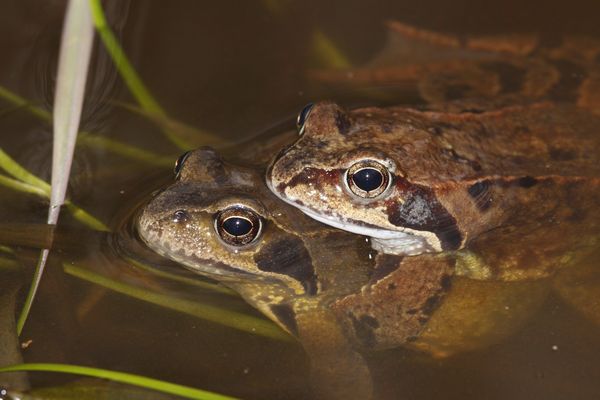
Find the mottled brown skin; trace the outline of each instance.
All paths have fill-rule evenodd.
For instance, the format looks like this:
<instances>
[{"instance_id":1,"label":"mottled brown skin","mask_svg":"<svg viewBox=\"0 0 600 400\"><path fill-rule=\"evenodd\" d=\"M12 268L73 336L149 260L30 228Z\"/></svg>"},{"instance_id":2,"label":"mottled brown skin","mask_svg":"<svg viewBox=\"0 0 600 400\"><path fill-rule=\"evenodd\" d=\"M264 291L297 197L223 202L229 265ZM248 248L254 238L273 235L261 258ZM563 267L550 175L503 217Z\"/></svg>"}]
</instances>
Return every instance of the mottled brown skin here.
<instances>
[{"instance_id":1,"label":"mottled brown skin","mask_svg":"<svg viewBox=\"0 0 600 400\"><path fill-rule=\"evenodd\" d=\"M224 162L211 149L200 149L189 153L175 183L156 195L144 209L137 224L140 236L151 248L201 274L215 279L238 291L247 301L300 340L312 359L312 371L322 397L329 398L348 398L357 395L366 398L371 389L368 369L357 349L396 347L418 336L448 290L452 269L444 267L442 275L431 275L421 268L415 269L417 273L408 275L403 269L386 271L380 277L374 276L370 249L364 238L319 224L273 196L264 183L262 171L238 167ZM251 208L263 218L263 231L256 241L241 248L225 244L218 236L214 223L215 214L233 204ZM394 292L397 298L395 303L376 303L368 296L361 302L343 300L350 295L361 296L361 290L377 290L379 278L403 280L405 286ZM370 329L368 342L360 338L349 319L354 317L378 320L377 326ZM411 286L408 281L422 290L402 290ZM364 302L373 302L369 309L360 308ZM185 218L174 218L180 212L185 211ZM405 263L407 270L413 269L410 260ZM404 328L395 331L389 328L397 325ZM403 313L403 308L412 312Z\"/></svg>"},{"instance_id":2,"label":"mottled brown skin","mask_svg":"<svg viewBox=\"0 0 600 400\"><path fill-rule=\"evenodd\" d=\"M597 113L600 109L600 70L599 65L600 39L580 36L553 37L541 35L511 34L477 37L472 37L440 33L420 29L395 21L387 23L389 34L388 42L382 53L364 67L345 71L314 71L311 75L316 81L338 85L399 85L414 92L412 97L420 98L423 103L435 108L449 101L469 99L497 99L500 95L509 103L515 104L533 100L548 100L574 103ZM478 102L473 102L472 106L478 109Z\"/></svg>"},{"instance_id":3,"label":"mottled brown skin","mask_svg":"<svg viewBox=\"0 0 600 400\"><path fill-rule=\"evenodd\" d=\"M457 266L461 273L480 279L516 280L546 276L561 267L574 262L597 244L600 227L600 162L600 118L576 106L545 102L473 112L424 111L403 107L378 108L372 107L348 111L332 103L319 103L314 106L305 124L303 135L275 159L266 178L274 192L289 203L315 214L361 228L369 228L390 232L405 232L426 237L428 246L420 252L453 251L466 248L471 252L459 258ZM391 188L375 199L363 199L352 194L342 181L346 169L360 159L374 159L393 165ZM402 249L383 249L389 253L402 254Z\"/></svg>"},{"instance_id":4,"label":"mottled brown skin","mask_svg":"<svg viewBox=\"0 0 600 400\"><path fill-rule=\"evenodd\" d=\"M519 295L524 288L514 286L515 290L503 286L496 290L490 283L483 294L476 281L463 280L453 285L454 259L435 255L402 258L394 255L376 255L378 268L373 267L372 252L364 238L319 224L277 199L266 187L260 170L238 167L225 162L210 149L200 149L190 153L183 165L176 181L155 196L143 210L137 225L140 236L151 249L205 276L216 279L237 291L252 305L300 340L312 360L311 369L316 391L323 398L367 398L371 390L369 372L361 353L367 350L406 346L437 356L448 356L466 349L471 350L497 342L519 327L538 307L546 292L541 283L529 291L526 300ZM221 209L232 204L249 206L263 217L264 228L259 238L248 246L236 249L220 240L214 228L214 216ZM504 307L518 301L519 312L503 313ZM486 308L474 307L477 296L484 296ZM184 210L187 216L184 221L174 221L175 213ZM452 302L445 302L447 293Z\"/></svg>"}]
</instances>

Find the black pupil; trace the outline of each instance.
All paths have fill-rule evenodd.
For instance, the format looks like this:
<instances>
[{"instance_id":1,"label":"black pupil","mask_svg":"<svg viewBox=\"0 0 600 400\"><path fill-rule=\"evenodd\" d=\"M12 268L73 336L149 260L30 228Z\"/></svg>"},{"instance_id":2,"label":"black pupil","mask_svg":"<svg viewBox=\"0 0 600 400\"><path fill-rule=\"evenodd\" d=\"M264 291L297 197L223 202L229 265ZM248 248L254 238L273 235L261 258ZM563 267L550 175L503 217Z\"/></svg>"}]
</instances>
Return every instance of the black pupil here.
<instances>
[{"instance_id":1,"label":"black pupil","mask_svg":"<svg viewBox=\"0 0 600 400\"><path fill-rule=\"evenodd\" d=\"M372 168L364 168L352 174L352 179L355 185L362 190L368 192L378 189L382 185L383 181L383 176L379 170Z\"/></svg>"},{"instance_id":2,"label":"black pupil","mask_svg":"<svg viewBox=\"0 0 600 400\"><path fill-rule=\"evenodd\" d=\"M231 217L222 222L222 228L228 233L233 236L242 236L248 234L252 230L253 224L248 220L244 218L238 217Z\"/></svg>"},{"instance_id":3,"label":"black pupil","mask_svg":"<svg viewBox=\"0 0 600 400\"><path fill-rule=\"evenodd\" d=\"M313 106L313 104L309 103L302 109L297 118L297 127L300 129L304 124Z\"/></svg>"}]
</instances>

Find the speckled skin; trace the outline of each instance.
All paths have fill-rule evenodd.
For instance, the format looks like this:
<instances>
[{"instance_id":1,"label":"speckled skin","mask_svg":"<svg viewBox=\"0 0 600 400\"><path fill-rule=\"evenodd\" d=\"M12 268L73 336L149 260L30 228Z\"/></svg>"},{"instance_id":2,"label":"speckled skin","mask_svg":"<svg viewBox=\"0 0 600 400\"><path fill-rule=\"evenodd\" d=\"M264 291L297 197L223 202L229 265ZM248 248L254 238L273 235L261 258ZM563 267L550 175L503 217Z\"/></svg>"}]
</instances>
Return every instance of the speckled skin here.
<instances>
[{"instance_id":1,"label":"speckled skin","mask_svg":"<svg viewBox=\"0 0 600 400\"><path fill-rule=\"evenodd\" d=\"M300 340L310 356L317 390L326 398L370 392L369 372L359 352L369 349L383 349L403 345L416 348L437 356L447 356L466 349L478 348L499 340L518 327L536 309L546 292L545 285L536 284L527 290L527 299L517 295L523 288L495 290L492 284L487 287L485 295L493 305L486 309L477 308L477 312L459 312L462 307L473 308L471 301L480 292L477 281L463 280L453 285L454 258L435 255L402 258L394 255L369 256L373 252L364 238L317 223L273 196L264 183L262 171L234 166L221 160L212 149L200 149L190 153L184 163L177 180L155 196L143 210L138 221L138 232L149 247L203 275L220 281L237 291L251 304ZM251 208L261 215L264 223L262 233L254 243L238 249L226 244L218 237L214 227L215 213L233 204ZM512 304L518 299L519 312L502 313L506 304ZM477 339L465 331L458 331L455 326L477 327ZM173 215L183 209L188 218L177 221ZM445 302L448 292L453 300Z\"/></svg>"},{"instance_id":2,"label":"speckled skin","mask_svg":"<svg viewBox=\"0 0 600 400\"><path fill-rule=\"evenodd\" d=\"M473 111L425 111L402 107L378 108L372 107L348 111L333 103L323 102L314 106L305 124L304 133L294 144L278 154L267 174L267 182L277 196L308 213L319 216L327 222L343 223L351 232L369 228L374 239L393 232L403 232L426 240L422 253L469 249L468 257L460 257L462 271L474 278L512 280L542 277L573 261L597 243L600 226L600 162L600 118L576 106L546 102ZM363 199L351 193L344 182L344 173L352 164L363 159L377 160L388 166L392 176L390 189L374 199ZM394 254L405 254L400 247L377 249Z\"/></svg>"},{"instance_id":3,"label":"speckled skin","mask_svg":"<svg viewBox=\"0 0 600 400\"><path fill-rule=\"evenodd\" d=\"M189 154L182 167L178 179L172 185L156 195L144 209L138 221L138 230L142 239L154 250L206 276L219 280L237 291L249 302L290 333L298 337L313 361L312 371L318 381L325 380L335 382L336 393L369 391L368 370L356 348L380 349L398 346L416 338L440 304L450 285L453 268L450 262L440 263L435 271L421 268L408 259L406 268L373 275L372 252L364 238L325 226L305 216L298 210L278 200L266 187L260 170L237 167L221 160L211 149L200 149ZM215 214L232 205L240 205L253 210L262 217L263 227L259 238L250 244L239 248L223 243L215 229ZM394 290L386 289L387 299L393 296L394 302L382 301L376 293L380 280L382 285L394 282ZM175 218L176 211L186 211L184 220ZM377 325L364 325L366 319Z\"/></svg>"},{"instance_id":4,"label":"speckled skin","mask_svg":"<svg viewBox=\"0 0 600 400\"><path fill-rule=\"evenodd\" d=\"M391 267L374 270L374 258L384 265L383 256L376 257L365 239L321 224L305 216L298 210L280 201L266 188L259 170L239 167L224 162L211 149L200 149L189 154L176 182L156 196L144 209L138 221L138 230L142 239L155 251L207 276L215 278L238 291L252 304L292 334L296 334L293 320L284 320L273 310L273 306L285 306L296 315L319 308L332 309L350 340L360 347L383 348L398 346L408 338L417 336L448 290L453 272L453 260L444 260L435 268L421 268L429 258L404 260L402 270L396 270L403 260L395 256L385 256ZM222 242L215 229L214 215L231 205L244 205L263 217L263 229L258 239L248 245L237 248ZM357 336L354 321L366 316L377 321L378 328L371 328L368 342ZM369 293L378 290L378 283L386 287L391 281L397 287L386 295L394 297L394 302L382 302ZM187 215L186 221L177 221L173 216L182 209ZM364 311L366 303L370 303L368 312Z\"/></svg>"}]
</instances>

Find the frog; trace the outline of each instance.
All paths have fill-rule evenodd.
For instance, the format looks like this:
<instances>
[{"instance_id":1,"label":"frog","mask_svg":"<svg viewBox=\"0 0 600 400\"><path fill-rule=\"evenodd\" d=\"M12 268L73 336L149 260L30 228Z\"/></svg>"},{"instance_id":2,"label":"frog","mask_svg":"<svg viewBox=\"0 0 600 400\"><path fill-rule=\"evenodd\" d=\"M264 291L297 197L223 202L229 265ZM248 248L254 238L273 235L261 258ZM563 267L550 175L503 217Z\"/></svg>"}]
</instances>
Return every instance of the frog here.
<instances>
[{"instance_id":1,"label":"frog","mask_svg":"<svg viewBox=\"0 0 600 400\"><path fill-rule=\"evenodd\" d=\"M502 340L520 327L541 304L548 291L548 285L543 281L495 285L454 276L454 259L445 255L427 254L402 260L396 255L374 254L365 238L317 222L273 195L264 182L264 169L253 165L237 165L226 161L212 149L202 148L185 154L177 161L175 182L155 195L143 209L137 221L137 231L142 241L154 251L205 277L215 279L236 291L251 305L300 341L311 361L311 374L317 398L371 398L373 385L365 353L402 346L438 357L448 357L459 352L479 349Z\"/></svg>"},{"instance_id":2,"label":"frog","mask_svg":"<svg viewBox=\"0 0 600 400\"><path fill-rule=\"evenodd\" d=\"M307 106L299 115L299 138L275 157L267 172L266 182L275 195L319 221L355 233L371 236L373 248L382 253L404 256L456 253L458 272L477 279L520 280L551 276L558 269L576 263L598 244L600 225L600 167L597 161L600 153L600 118L582 107L572 104L544 101L526 104L492 107L482 110L461 109L425 110L405 106L371 107L347 110L332 102L322 102Z\"/></svg>"},{"instance_id":3,"label":"frog","mask_svg":"<svg viewBox=\"0 0 600 400\"><path fill-rule=\"evenodd\" d=\"M420 104L432 108L447 107L468 101L458 107L477 109L487 100L508 105L545 99L576 104L596 114L600 111L600 71L598 64L600 53L600 38L581 35L571 35L520 33L495 34L480 36L448 33L423 29L398 21L387 21L385 25L388 33L387 41L382 50L365 65L343 70L313 70L308 73L312 81L322 85L361 87L375 86L396 87L414 104Z\"/></svg>"}]
</instances>

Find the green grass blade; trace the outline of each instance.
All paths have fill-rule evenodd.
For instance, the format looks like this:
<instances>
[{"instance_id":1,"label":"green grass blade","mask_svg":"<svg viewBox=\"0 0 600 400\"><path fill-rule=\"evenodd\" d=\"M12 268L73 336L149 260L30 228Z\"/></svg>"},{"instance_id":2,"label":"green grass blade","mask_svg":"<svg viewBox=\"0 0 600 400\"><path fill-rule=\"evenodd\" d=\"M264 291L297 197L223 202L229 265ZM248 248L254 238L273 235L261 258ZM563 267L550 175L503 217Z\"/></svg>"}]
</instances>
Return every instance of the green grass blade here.
<instances>
[{"instance_id":1,"label":"green grass blade","mask_svg":"<svg viewBox=\"0 0 600 400\"><path fill-rule=\"evenodd\" d=\"M165 111L153 97L140 78L107 23L100 0L88 0L92 11L93 23L107 51L111 57L121 77L136 100L144 110L150 113L163 118L168 117ZM183 150L187 150L195 146L169 130L162 130L170 141Z\"/></svg>"},{"instance_id":2,"label":"green grass blade","mask_svg":"<svg viewBox=\"0 0 600 400\"><path fill-rule=\"evenodd\" d=\"M0 184L11 189L47 198L49 193L40 188L6 176L0 173Z\"/></svg>"},{"instance_id":3,"label":"green grass blade","mask_svg":"<svg viewBox=\"0 0 600 400\"><path fill-rule=\"evenodd\" d=\"M136 72L128 58L124 52L115 36L108 25L100 0L90 0L89 3L92 13L93 23L106 49L127 86L140 105L147 111L160 115L167 115L164 110L153 97Z\"/></svg>"},{"instance_id":4,"label":"green grass blade","mask_svg":"<svg viewBox=\"0 0 600 400\"><path fill-rule=\"evenodd\" d=\"M25 363L0 368L0 372L8 372L29 371L66 373L86 376L103 379L108 379L113 381L137 386L183 397L191 399L204 400L235 400L235 398L203 390L181 385L171 383L135 374L96 368L75 365L46 363Z\"/></svg>"},{"instance_id":5,"label":"green grass blade","mask_svg":"<svg viewBox=\"0 0 600 400\"><path fill-rule=\"evenodd\" d=\"M84 131L80 131L76 142L80 144L104 149L128 158L150 164L160 166L172 167L173 163L173 159L177 154L172 157L166 157L147 150L140 149L136 147L103 136L96 133ZM48 123L52 122L52 115L47 111L39 107L33 105L23 98L5 88L0 85L0 98L1 98L18 107L24 107L36 117Z\"/></svg>"},{"instance_id":6,"label":"green grass blade","mask_svg":"<svg viewBox=\"0 0 600 400\"><path fill-rule=\"evenodd\" d=\"M125 295L199 318L238 330L278 340L291 340L291 337L271 322L267 320L225 309L167 295L150 291L146 289L129 285L120 281L114 280L76 265L63 263L63 269L68 274L104 287Z\"/></svg>"},{"instance_id":7,"label":"green grass blade","mask_svg":"<svg viewBox=\"0 0 600 400\"><path fill-rule=\"evenodd\" d=\"M14 254L14 250L8 246L0 245L0 252L12 255Z\"/></svg>"},{"instance_id":8,"label":"green grass blade","mask_svg":"<svg viewBox=\"0 0 600 400\"><path fill-rule=\"evenodd\" d=\"M147 265L139 261L129 257L124 257L124 260L128 263L144 271L160 277L166 279L203 289L222 294L231 295L237 295L236 292L221 285L189 277L182 276L157 269Z\"/></svg>"},{"instance_id":9,"label":"green grass blade","mask_svg":"<svg viewBox=\"0 0 600 400\"><path fill-rule=\"evenodd\" d=\"M4 175L0 174L0 184L15 190L37 195L46 198L50 198L51 189L49 184L33 174L19 164L0 148L0 167L16 179L12 179ZM111 231L106 225L83 209L67 200L65 204L74 217L81 222L92 229L104 231Z\"/></svg>"},{"instance_id":10,"label":"green grass blade","mask_svg":"<svg viewBox=\"0 0 600 400\"><path fill-rule=\"evenodd\" d=\"M25 99L19 96L15 93L0 85L0 98L1 98L13 105L26 108L28 111L38 118L42 120L47 122L51 122L52 116L48 111L34 105L29 102Z\"/></svg>"},{"instance_id":11,"label":"green grass blade","mask_svg":"<svg viewBox=\"0 0 600 400\"><path fill-rule=\"evenodd\" d=\"M9 246L0 245L0 275L2 272L18 270L21 266L14 258L14 251ZM2 353L2 349L0 349L0 353Z\"/></svg>"},{"instance_id":12,"label":"green grass blade","mask_svg":"<svg viewBox=\"0 0 600 400\"><path fill-rule=\"evenodd\" d=\"M39 257L31 284L22 309L19 315L17 323L17 334L20 336L23 329L25 323L28 317L36 295L39 284L43 275L44 269L49 253L49 249L41 249Z\"/></svg>"},{"instance_id":13,"label":"green grass blade","mask_svg":"<svg viewBox=\"0 0 600 400\"><path fill-rule=\"evenodd\" d=\"M313 52L319 64L325 67L337 69L349 69L352 65L350 61L321 30L314 31L312 40Z\"/></svg>"},{"instance_id":14,"label":"green grass blade","mask_svg":"<svg viewBox=\"0 0 600 400\"><path fill-rule=\"evenodd\" d=\"M161 167L173 168L174 162L177 156L176 154L170 157L157 154L153 152L120 142L97 134L81 131L78 138L78 144L93 147L101 148L121 156L140 162Z\"/></svg>"},{"instance_id":15,"label":"green grass blade","mask_svg":"<svg viewBox=\"0 0 600 400\"><path fill-rule=\"evenodd\" d=\"M13 159L0 147L0 168L4 169L9 174L20 181L21 181L42 190L49 198L51 189L49 184L36 176L24 168Z\"/></svg>"},{"instance_id":16,"label":"green grass blade","mask_svg":"<svg viewBox=\"0 0 600 400\"><path fill-rule=\"evenodd\" d=\"M171 132L186 143L195 147L206 145L214 147L226 147L232 144L225 139L194 127L188 125L177 120L173 119L166 115L159 115L148 111L144 109L131 104L123 103L116 103L131 112L141 115L151 121L160 128L164 132Z\"/></svg>"},{"instance_id":17,"label":"green grass blade","mask_svg":"<svg viewBox=\"0 0 600 400\"><path fill-rule=\"evenodd\" d=\"M111 232L110 228L101 221L89 213L85 210L76 205L69 200L68 199L65 203L66 208L68 209L74 218L90 228L99 231Z\"/></svg>"}]
</instances>

